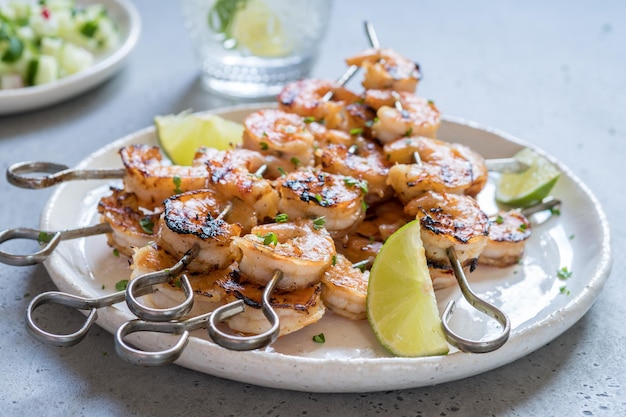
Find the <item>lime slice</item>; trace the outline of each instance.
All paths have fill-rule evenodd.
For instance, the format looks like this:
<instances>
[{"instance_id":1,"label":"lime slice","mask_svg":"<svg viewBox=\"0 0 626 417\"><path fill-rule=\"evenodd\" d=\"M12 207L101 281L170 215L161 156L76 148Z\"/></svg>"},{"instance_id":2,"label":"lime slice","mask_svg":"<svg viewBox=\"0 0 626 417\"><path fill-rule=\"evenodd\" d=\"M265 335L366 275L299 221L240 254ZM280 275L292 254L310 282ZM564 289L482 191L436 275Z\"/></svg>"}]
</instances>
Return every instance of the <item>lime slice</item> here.
<instances>
[{"instance_id":1,"label":"lime slice","mask_svg":"<svg viewBox=\"0 0 626 417\"><path fill-rule=\"evenodd\" d=\"M240 10L234 15L230 32L230 36L237 41L238 45L247 49L254 55L264 57L275 57L288 55L293 49L293 41L288 37L283 29L282 23L280 19L263 0L249 0L244 8Z\"/></svg>"},{"instance_id":2,"label":"lime slice","mask_svg":"<svg viewBox=\"0 0 626 417\"><path fill-rule=\"evenodd\" d=\"M202 146L207 146L223 150L232 149L242 141L243 128L241 124L224 119L216 115L200 115L185 112L175 115L156 116L154 120L159 144L164 152L177 165L190 165L198 148Z\"/></svg>"},{"instance_id":3,"label":"lime slice","mask_svg":"<svg viewBox=\"0 0 626 417\"><path fill-rule=\"evenodd\" d=\"M367 313L370 324L380 343L394 355L409 357L443 355L448 353L448 345L444 334L430 275L428 270L424 249L420 235L420 222L415 220L402 227L388 238L376 258L370 273L367 298Z\"/></svg>"},{"instance_id":4,"label":"lime slice","mask_svg":"<svg viewBox=\"0 0 626 417\"><path fill-rule=\"evenodd\" d=\"M533 205L543 200L551 191L560 176L560 170L549 161L529 148L525 148L517 153L514 158L529 165L529 169L521 173L502 173L497 184L495 197L498 202L511 206L518 207L525 207Z\"/></svg>"}]
</instances>

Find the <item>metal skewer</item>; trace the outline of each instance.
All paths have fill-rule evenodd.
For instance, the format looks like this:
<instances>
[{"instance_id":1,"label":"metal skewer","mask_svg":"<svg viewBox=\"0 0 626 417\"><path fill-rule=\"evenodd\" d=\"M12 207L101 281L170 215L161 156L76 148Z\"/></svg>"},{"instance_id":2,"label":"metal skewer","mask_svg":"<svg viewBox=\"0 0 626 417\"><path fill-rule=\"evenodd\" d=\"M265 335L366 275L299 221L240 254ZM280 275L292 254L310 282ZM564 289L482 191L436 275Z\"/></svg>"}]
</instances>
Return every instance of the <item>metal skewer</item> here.
<instances>
[{"instance_id":1,"label":"metal skewer","mask_svg":"<svg viewBox=\"0 0 626 417\"><path fill-rule=\"evenodd\" d=\"M95 169L83 170L71 169L66 165L47 162L34 162L29 161L12 164L7 170L6 177L8 182L17 187L29 189L39 189L49 187L65 181L78 180L101 179L122 179L125 174L125 169ZM46 173L49 175L31 176L24 174L36 174L38 173Z\"/></svg>"},{"instance_id":2,"label":"metal skewer","mask_svg":"<svg viewBox=\"0 0 626 417\"><path fill-rule=\"evenodd\" d=\"M256 349L270 345L278 337L280 330L278 314L271 308L270 297L276 286L282 277L282 272L276 271L263 292L262 310L270 325L269 329L257 335L243 336L226 333L217 327L219 323L245 310L244 300L238 300L222 306L211 312L182 321L158 322L152 322L141 320L130 321L120 326L115 336L115 347L117 354L125 360L138 365L158 366L168 364L179 358L188 343L191 331L206 328L212 340L217 344L228 349L242 351ZM153 332L182 335L172 347L159 351L145 351L131 346L125 341L125 337L132 333L139 332Z\"/></svg>"}]
</instances>

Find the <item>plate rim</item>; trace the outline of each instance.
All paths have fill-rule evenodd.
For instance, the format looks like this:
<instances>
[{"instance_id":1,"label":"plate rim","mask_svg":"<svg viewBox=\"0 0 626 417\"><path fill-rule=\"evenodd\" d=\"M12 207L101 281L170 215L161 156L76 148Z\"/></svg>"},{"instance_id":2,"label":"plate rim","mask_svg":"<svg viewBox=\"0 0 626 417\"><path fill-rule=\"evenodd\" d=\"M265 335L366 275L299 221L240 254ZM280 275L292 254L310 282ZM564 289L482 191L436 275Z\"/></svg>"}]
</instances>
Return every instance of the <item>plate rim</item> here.
<instances>
[{"instance_id":1,"label":"plate rim","mask_svg":"<svg viewBox=\"0 0 626 417\"><path fill-rule=\"evenodd\" d=\"M123 14L123 18L128 21L127 33L121 45L103 59L98 61L90 67L51 83L14 89L0 90L0 116L13 114L42 108L74 97L91 89L113 76L117 72L136 45L139 39L142 24L140 15L135 5L128 0L78 0L78 3L90 4L99 3L109 7L117 7Z\"/></svg>"},{"instance_id":2,"label":"plate rim","mask_svg":"<svg viewBox=\"0 0 626 417\"><path fill-rule=\"evenodd\" d=\"M602 233L601 245L602 253L594 274L585 280L586 285L583 291L560 308L556 309L539 321L514 331L509 342L522 345L516 349L507 349L507 345L493 352L481 354L458 352L442 357L410 358L387 357L369 358L321 358L305 357L265 351L235 352L226 350L209 341L195 337L190 338L189 346L201 350L200 355L207 358L207 363L200 367L185 353L175 363L190 369L233 380L273 388L312 392L368 392L395 389L413 388L449 382L489 371L512 362L540 348L558 337L583 317L593 305L610 274L612 263L611 238L607 217L596 196L568 167L546 152L530 143L515 137L503 131L455 116L443 116L441 121L484 131L518 145L531 147L552 161L580 188L595 210ZM418 382L410 380L382 387L364 377L358 385L337 388L335 384L304 382L296 386L291 382L265 375L232 374L226 366L213 363L213 355L243 362L241 366L246 367L248 362L262 361L275 357L283 358L292 366L308 365L329 370L355 366L366 368L370 365L400 370L418 365L430 372L441 372L439 376ZM83 159L76 167L79 168L136 137L156 133L153 125L127 135L108 144ZM224 107L201 112L205 114L243 112L275 105L274 103L260 103ZM70 285L57 270L60 261L53 254L44 264L57 287ZM63 184L51 195L44 208L40 221L43 230L49 214L63 190L69 184ZM479 361L478 356L489 359L489 363L469 372L444 372L447 363L453 371L467 363ZM118 326L129 318L128 314L113 307L107 307L104 311ZM543 336L540 343L528 343L540 332ZM115 329L101 325L99 318L98 323L110 333L114 333ZM547 332L552 337L544 337ZM511 355L512 350L518 353Z\"/></svg>"}]
</instances>

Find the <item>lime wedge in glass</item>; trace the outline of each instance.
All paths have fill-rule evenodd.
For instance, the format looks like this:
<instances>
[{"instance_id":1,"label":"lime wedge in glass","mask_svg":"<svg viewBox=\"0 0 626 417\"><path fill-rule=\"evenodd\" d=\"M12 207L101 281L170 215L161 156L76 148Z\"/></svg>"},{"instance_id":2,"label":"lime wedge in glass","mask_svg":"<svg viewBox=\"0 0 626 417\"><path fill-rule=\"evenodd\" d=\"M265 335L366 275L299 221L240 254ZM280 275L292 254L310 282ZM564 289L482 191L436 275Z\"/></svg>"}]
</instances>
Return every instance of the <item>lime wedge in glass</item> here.
<instances>
[{"instance_id":1,"label":"lime wedge in glass","mask_svg":"<svg viewBox=\"0 0 626 417\"><path fill-rule=\"evenodd\" d=\"M525 148L517 153L514 158L529 165L529 167L526 171L519 173L502 173L496 186L496 201L514 207L526 207L536 204L544 199L550 192L556 183L560 175L558 168L544 157L538 154L529 148Z\"/></svg>"},{"instance_id":2,"label":"lime wedge in glass","mask_svg":"<svg viewBox=\"0 0 626 417\"><path fill-rule=\"evenodd\" d=\"M441 355L447 354L449 349L443 329L420 235L420 223L416 220L404 226L388 238L375 260L369 277L367 300L367 313L370 324L378 340L388 351L397 356L410 357Z\"/></svg>"},{"instance_id":3,"label":"lime wedge in glass","mask_svg":"<svg viewBox=\"0 0 626 417\"><path fill-rule=\"evenodd\" d=\"M232 149L242 142L243 125L227 120L216 115L200 115L185 112L174 115L157 116L154 120L158 142L164 152L175 165L190 165L198 148L204 146L225 150Z\"/></svg>"},{"instance_id":4,"label":"lime wedge in glass","mask_svg":"<svg viewBox=\"0 0 626 417\"><path fill-rule=\"evenodd\" d=\"M252 54L261 57L276 57L288 55L294 48L293 42L287 35L283 28L283 24L275 12L262 0L248 0L245 6L234 14L230 29L230 35L237 43L241 47L245 48Z\"/></svg>"}]
</instances>

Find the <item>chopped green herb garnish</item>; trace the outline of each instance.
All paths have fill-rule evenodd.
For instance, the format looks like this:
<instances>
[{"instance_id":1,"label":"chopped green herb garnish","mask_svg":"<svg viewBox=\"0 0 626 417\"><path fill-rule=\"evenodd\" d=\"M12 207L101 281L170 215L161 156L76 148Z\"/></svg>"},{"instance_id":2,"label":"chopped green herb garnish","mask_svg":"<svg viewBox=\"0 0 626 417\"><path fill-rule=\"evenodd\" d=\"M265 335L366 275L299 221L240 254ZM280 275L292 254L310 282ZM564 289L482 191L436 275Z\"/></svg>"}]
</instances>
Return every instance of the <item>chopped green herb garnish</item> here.
<instances>
[{"instance_id":1,"label":"chopped green herb garnish","mask_svg":"<svg viewBox=\"0 0 626 417\"><path fill-rule=\"evenodd\" d=\"M126 279L122 280L121 280L115 283L115 289L118 291L122 291L126 290L127 286L129 281Z\"/></svg>"},{"instance_id":2,"label":"chopped green herb garnish","mask_svg":"<svg viewBox=\"0 0 626 417\"><path fill-rule=\"evenodd\" d=\"M113 254L115 257L119 257L120 253L119 255L119 250L116 248L113 249Z\"/></svg>"},{"instance_id":3,"label":"chopped green herb garnish","mask_svg":"<svg viewBox=\"0 0 626 417\"><path fill-rule=\"evenodd\" d=\"M561 216L561 212L559 208L557 207L554 207L550 208L550 210L551 215Z\"/></svg>"},{"instance_id":4,"label":"chopped green herb garnish","mask_svg":"<svg viewBox=\"0 0 626 417\"><path fill-rule=\"evenodd\" d=\"M101 289L104 290L105 289L105 285L103 284L102 283Z\"/></svg>"},{"instance_id":5,"label":"chopped green herb garnish","mask_svg":"<svg viewBox=\"0 0 626 417\"><path fill-rule=\"evenodd\" d=\"M315 230L319 230L324 227L326 222L325 217L326 216L323 216L313 219L313 226Z\"/></svg>"},{"instance_id":6,"label":"chopped green herb garnish","mask_svg":"<svg viewBox=\"0 0 626 417\"><path fill-rule=\"evenodd\" d=\"M179 194L183 192L184 191L180 188L182 183L182 179L178 176L176 174L173 178L173 182L175 187L174 189L174 193L177 194Z\"/></svg>"},{"instance_id":7,"label":"chopped green herb garnish","mask_svg":"<svg viewBox=\"0 0 626 417\"><path fill-rule=\"evenodd\" d=\"M337 263L337 255L333 255L332 258L332 266L335 266Z\"/></svg>"},{"instance_id":8,"label":"chopped green herb garnish","mask_svg":"<svg viewBox=\"0 0 626 417\"><path fill-rule=\"evenodd\" d=\"M54 234L41 231L40 231L38 235L37 241L41 244L48 243L51 241L54 236Z\"/></svg>"},{"instance_id":9,"label":"chopped green herb garnish","mask_svg":"<svg viewBox=\"0 0 626 417\"><path fill-rule=\"evenodd\" d=\"M285 213L278 213L280 214L276 215L275 219L274 219L276 223L284 223L288 221L288 215Z\"/></svg>"},{"instance_id":10,"label":"chopped green herb garnish","mask_svg":"<svg viewBox=\"0 0 626 417\"><path fill-rule=\"evenodd\" d=\"M356 186L360 188L363 194L367 194L368 192L368 182L365 180L359 180L352 177L345 177L344 180L345 184L349 186Z\"/></svg>"},{"instance_id":11,"label":"chopped green herb garnish","mask_svg":"<svg viewBox=\"0 0 626 417\"><path fill-rule=\"evenodd\" d=\"M527 224L523 223L518 227L518 231L523 232L525 232L526 231L528 227Z\"/></svg>"},{"instance_id":12,"label":"chopped green herb garnish","mask_svg":"<svg viewBox=\"0 0 626 417\"><path fill-rule=\"evenodd\" d=\"M263 244L266 245L272 245L270 244L277 245L278 243L277 235L273 232L271 232L265 235L256 235L259 237L263 239Z\"/></svg>"},{"instance_id":13,"label":"chopped green herb garnish","mask_svg":"<svg viewBox=\"0 0 626 417\"><path fill-rule=\"evenodd\" d=\"M369 206L365 201L366 200L362 200L361 205L363 211L368 211L366 210L370 207Z\"/></svg>"},{"instance_id":14,"label":"chopped green herb garnish","mask_svg":"<svg viewBox=\"0 0 626 417\"><path fill-rule=\"evenodd\" d=\"M148 234L152 235L154 232L153 227L154 229L154 224L149 217L145 217L141 219L140 219L139 223L142 229Z\"/></svg>"},{"instance_id":15,"label":"chopped green herb garnish","mask_svg":"<svg viewBox=\"0 0 626 417\"><path fill-rule=\"evenodd\" d=\"M315 118L311 116L306 116L308 117L304 117L303 122L306 123L310 123L315 122Z\"/></svg>"},{"instance_id":16,"label":"chopped green herb garnish","mask_svg":"<svg viewBox=\"0 0 626 417\"><path fill-rule=\"evenodd\" d=\"M427 101L427 102L429 106L433 106L435 104L434 100L430 99Z\"/></svg>"},{"instance_id":17,"label":"chopped green herb garnish","mask_svg":"<svg viewBox=\"0 0 626 417\"><path fill-rule=\"evenodd\" d=\"M89 38L95 37L94 36L98 28L98 21L94 20L84 23L83 25L80 29L81 34Z\"/></svg>"},{"instance_id":18,"label":"chopped green herb garnish","mask_svg":"<svg viewBox=\"0 0 626 417\"><path fill-rule=\"evenodd\" d=\"M269 146L267 142L260 142L261 151L262 150L268 150L269 148Z\"/></svg>"},{"instance_id":19,"label":"chopped green herb garnish","mask_svg":"<svg viewBox=\"0 0 626 417\"><path fill-rule=\"evenodd\" d=\"M569 237L569 240L573 240L575 237L574 233L573 235L572 233Z\"/></svg>"},{"instance_id":20,"label":"chopped green herb garnish","mask_svg":"<svg viewBox=\"0 0 626 417\"><path fill-rule=\"evenodd\" d=\"M174 287L179 288L183 287L182 286L182 283L180 278L176 278L178 279L175 279L173 283Z\"/></svg>"},{"instance_id":21,"label":"chopped green herb garnish","mask_svg":"<svg viewBox=\"0 0 626 417\"><path fill-rule=\"evenodd\" d=\"M495 218L495 223L498 224L502 224L503 222L504 221L502 216L501 215L497 215L496 220Z\"/></svg>"},{"instance_id":22,"label":"chopped green herb garnish","mask_svg":"<svg viewBox=\"0 0 626 417\"><path fill-rule=\"evenodd\" d=\"M358 269L362 272L364 272L366 267L369 263L369 260L366 259L366 260L361 261L353 264L352 267Z\"/></svg>"},{"instance_id":23,"label":"chopped green herb garnish","mask_svg":"<svg viewBox=\"0 0 626 417\"><path fill-rule=\"evenodd\" d=\"M314 197L315 199L320 205L323 204L323 198L321 194L316 194Z\"/></svg>"},{"instance_id":24,"label":"chopped green herb garnish","mask_svg":"<svg viewBox=\"0 0 626 417\"><path fill-rule=\"evenodd\" d=\"M566 267L564 266L557 271L557 275L559 279L564 280L565 280L571 277L572 276L572 272Z\"/></svg>"},{"instance_id":25,"label":"chopped green herb garnish","mask_svg":"<svg viewBox=\"0 0 626 417\"><path fill-rule=\"evenodd\" d=\"M566 286L563 286L559 288L559 291L561 294L570 295L571 293L567 288Z\"/></svg>"},{"instance_id":26,"label":"chopped green herb garnish","mask_svg":"<svg viewBox=\"0 0 626 417\"><path fill-rule=\"evenodd\" d=\"M361 128L353 128L349 130L350 135L359 135L363 133L363 129Z\"/></svg>"},{"instance_id":27,"label":"chopped green herb garnish","mask_svg":"<svg viewBox=\"0 0 626 417\"><path fill-rule=\"evenodd\" d=\"M300 166L301 163L299 159L295 157L292 157L290 160L291 163L296 167Z\"/></svg>"},{"instance_id":28,"label":"chopped green herb garnish","mask_svg":"<svg viewBox=\"0 0 626 417\"><path fill-rule=\"evenodd\" d=\"M281 176L286 176L286 171L281 167L277 167L277 171L279 172Z\"/></svg>"},{"instance_id":29,"label":"chopped green herb garnish","mask_svg":"<svg viewBox=\"0 0 626 417\"><path fill-rule=\"evenodd\" d=\"M323 333L319 333L321 334L314 335L312 338L312 340L316 343L325 343L325 337Z\"/></svg>"},{"instance_id":30,"label":"chopped green herb garnish","mask_svg":"<svg viewBox=\"0 0 626 417\"><path fill-rule=\"evenodd\" d=\"M412 135L413 131L413 127L410 127L404 134L405 137L408 137Z\"/></svg>"}]
</instances>

